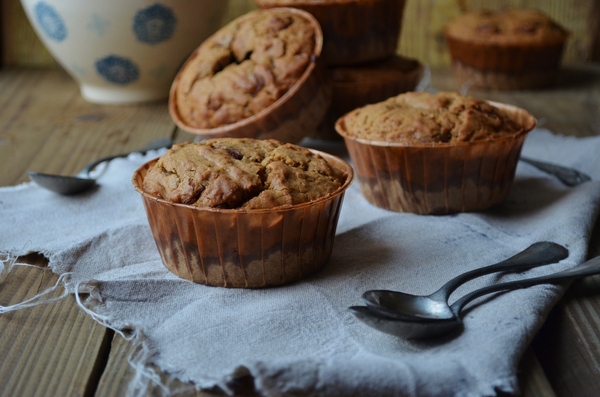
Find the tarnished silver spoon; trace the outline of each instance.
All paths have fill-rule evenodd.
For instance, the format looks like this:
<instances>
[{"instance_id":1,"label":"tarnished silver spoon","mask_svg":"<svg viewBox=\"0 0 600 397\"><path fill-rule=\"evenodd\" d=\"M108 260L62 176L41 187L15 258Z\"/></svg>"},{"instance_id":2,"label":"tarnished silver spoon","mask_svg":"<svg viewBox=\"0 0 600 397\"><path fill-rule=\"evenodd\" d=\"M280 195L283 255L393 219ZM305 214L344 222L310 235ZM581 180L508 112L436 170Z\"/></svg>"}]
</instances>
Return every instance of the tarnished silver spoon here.
<instances>
[{"instance_id":1,"label":"tarnished silver spoon","mask_svg":"<svg viewBox=\"0 0 600 397\"><path fill-rule=\"evenodd\" d=\"M527 279L496 284L476 290L464 296L453 303L448 308L453 314L452 318L421 320L412 321L389 317L373 311L365 306L355 306L348 308L357 318L369 326L382 332L408 339L424 339L442 335L452 331L464 325L459 314L466 304L479 297L492 293L527 288L535 285L562 282L593 275L600 274L600 255L571 269L549 275ZM436 306L432 311L440 311ZM432 314L432 318L436 316Z\"/></svg>"},{"instance_id":2,"label":"tarnished silver spoon","mask_svg":"<svg viewBox=\"0 0 600 397\"><path fill-rule=\"evenodd\" d=\"M123 158L132 153L139 153L144 154L149 151L170 147L173 143L171 139L167 138L160 138L150 142L143 148L137 151L104 157L93 162L88 165L75 176L68 176L35 172L28 172L30 179L38 185L44 188L55 192L62 195L74 195L88 190L96 184L96 180L89 174L100 164L118 158Z\"/></svg>"},{"instance_id":3,"label":"tarnished silver spoon","mask_svg":"<svg viewBox=\"0 0 600 397\"><path fill-rule=\"evenodd\" d=\"M554 176L567 186L576 186L580 184L591 180L590 176L580 171L573 168L567 167L552 163L545 162L527 157L521 156L520 160L529 164L545 172Z\"/></svg>"},{"instance_id":4,"label":"tarnished silver spoon","mask_svg":"<svg viewBox=\"0 0 600 397\"><path fill-rule=\"evenodd\" d=\"M454 317L454 313L449 309L448 300L450 296L458 287L466 282L491 273L503 271L523 271L534 267L558 262L568 256L568 249L556 243L544 241L535 243L519 253L501 262L462 273L449 281L438 290L430 295L425 296L415 295L389 290L368 290L361 296L371 310L387 316L412 320L423 319L450 319Z\"/></svg>"}]
</instances>

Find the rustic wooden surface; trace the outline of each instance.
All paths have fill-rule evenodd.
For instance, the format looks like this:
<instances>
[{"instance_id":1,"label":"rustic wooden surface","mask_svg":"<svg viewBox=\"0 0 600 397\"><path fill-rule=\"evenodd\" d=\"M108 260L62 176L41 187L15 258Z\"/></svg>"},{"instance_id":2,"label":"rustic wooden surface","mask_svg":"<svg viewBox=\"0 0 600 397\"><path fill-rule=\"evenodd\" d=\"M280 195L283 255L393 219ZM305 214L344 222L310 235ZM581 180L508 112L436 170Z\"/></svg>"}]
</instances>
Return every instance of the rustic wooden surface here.
<instances>
[{"instance_id":1,"label":"rustic wooden surface","mask_svg":"<svg viewBox=\"0 0 600 397\"><path fill-rule=\"evenodd\" d=\"M449 65L449 56L442 34L442 29L448 21L459 14L461 10L474 9L501 9L507 7L527 7L540 9L548 14L572 33L565 50L564 59L566 63L580 62L590 60L600 60L600 27L598 13L600 7L597 0L419 0L406 0L403 24L398 43L398 51L403 55L417 59L426 64L437 66ZM1 0L0 5L0 29L2 56L1 64L11 66L30 67L34 66L51 67L59 67L40 42L25 16L19 0ZM256 8L254 0L228 0L228 8L221 21L222 25L238 16Z\"/></svg>"},{"instance_id":2,"label":"rustic wooden surface","mask_svg":"<svg viewBox=\"0 0 600 397\"><path fill-rule=\"evenodd\" d=\"M178 141L194 139L193 135L177 131L168 114L166 103L124 106L104 106L87 103L82 99L74 82L61 69L47 70L4 69L0 71L0 186L11 186L28 180L27 170L41 170L66 174L78 172L91 158L137 149L148 141L160 137L175 137ZM0 396L90 396L105 397L125 394L134 373L127 360L136 349L132 343L94 321L78 307L72 295L59 301L0 315ZM520 379L524 396L592 397L600 394L600 278L596 276L573 284L562 301L555 307L521 362ZM523 106L544 122L544 127L565 135L589 136L600 134L600 66L580 65L565 68L556 87L548 90L521 92L502 92L470 91L473 95ZM35 265L31 267L17 266L0 284L0 305L6 306L20 302L56 284L58 277L47 269L45 257L30 255L18 261ZM446 68L432 70L432 86L437 89L458 90ZM181 396L207 396L211 393L196 391L174 380L171 384L182 389ZM600 231L597 226L590 244L590 255L600 255ZM160 395L159 390L155 387L146 391L145 395ZM250 384L241 384L240 389L252 394ZM163 382L172 381L164 373Z\"/></svg>"}]
</instances>

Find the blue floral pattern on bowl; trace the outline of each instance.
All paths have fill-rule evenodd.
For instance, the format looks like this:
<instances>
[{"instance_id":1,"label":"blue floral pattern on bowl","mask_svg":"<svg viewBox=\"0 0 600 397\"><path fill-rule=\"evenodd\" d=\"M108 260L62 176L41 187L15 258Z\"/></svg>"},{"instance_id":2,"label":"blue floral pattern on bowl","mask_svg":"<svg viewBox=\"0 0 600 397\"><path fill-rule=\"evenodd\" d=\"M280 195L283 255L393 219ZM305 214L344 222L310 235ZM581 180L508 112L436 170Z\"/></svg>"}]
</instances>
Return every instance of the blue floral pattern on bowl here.
<instances>
[{"instance_id":1,"label":"blue floral pattern on bowl","mask_svg":"<svg viewBox=\"0 0 600 397\"><path fill-rule=\"evenodd\" d=\"M50 38L60 42L67 38L67 31L66 26L62 18L56 10L51 6L44 2L40 2L35 5L34 12L39 25L46 35Z\"/></svg>"},{"instance_id":2,"label":"blue floral pattern on bowl","mask_svg":"<svg viewBox=\"0 0 600 397\"><path fill-rule=\"evenodd\" d=\"M156 4L136 12L133 22L133 31L138 41L153 45L170 39L174 33L177 21L171 9L160 4Z\"/></svg>"},{"instance_id":3,"label":"blue floral pattern on bowl","mask_svg":"<svg viewBox=\"0 0 600 397\"><path fill-rule=\"evenodd\" d=\"M114 55L109 55L95 62L95 66L97 71L103 78L112 83L120 85L125 85L133 82L139 79L140 74L138 66L133 62L126 58Z\"/></svg>"}]
</instances>

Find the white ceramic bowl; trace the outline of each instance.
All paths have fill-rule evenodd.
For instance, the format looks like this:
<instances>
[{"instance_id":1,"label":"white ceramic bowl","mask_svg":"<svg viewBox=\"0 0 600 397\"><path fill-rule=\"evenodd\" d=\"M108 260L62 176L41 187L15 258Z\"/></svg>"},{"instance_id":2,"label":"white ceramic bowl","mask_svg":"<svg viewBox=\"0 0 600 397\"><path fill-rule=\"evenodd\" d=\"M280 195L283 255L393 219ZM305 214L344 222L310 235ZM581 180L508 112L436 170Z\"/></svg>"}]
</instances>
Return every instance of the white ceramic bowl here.
<instances>
[{"instance_id":1,"label":"white ceramic bowl","mask_svg":"<svg viewBox=\"0 0 600 397\"><path fill-rule=\"evenodd\" d=\"M24 9L37 34L53 56L78 83L83 97L93 103L118 104L153 101L167 98L172 81L182 63L199 44L218 28L227 2L221 0L21 0Z\"/></svg>"}]
</instances>

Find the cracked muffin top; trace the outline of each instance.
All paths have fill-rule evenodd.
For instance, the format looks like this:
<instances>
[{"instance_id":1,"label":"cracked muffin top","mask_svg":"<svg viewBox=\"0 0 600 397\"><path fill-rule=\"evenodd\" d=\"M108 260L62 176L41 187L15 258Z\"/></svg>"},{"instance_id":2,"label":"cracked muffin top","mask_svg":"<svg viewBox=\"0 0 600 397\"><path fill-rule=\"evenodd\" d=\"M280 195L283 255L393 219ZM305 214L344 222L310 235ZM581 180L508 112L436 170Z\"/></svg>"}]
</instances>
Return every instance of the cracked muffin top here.
<instances>
[{"instance_id":1,"label":"cracked muffin top","mask_svg":"<svg viewBox=\"0 0 600 397\"><path fill-rule=\"evenodd\" d=\"M501 11L478 11L466 12L449 23L445 30L445 34L456 39L479 42L514 45L528 45L552 43L561 43L565 41L568 35L567 31L543 12L533 9L526 9L511 8Z\"/></svg>"},{"instance_id":2,"label":"cracked muffin top","mask_svg":"<svg viewBox=\"0 0 600 397\"><path fill-rule=\"evenodd\" d=\"M520 133L525 129L503 111L480 99L451 92L430 93L426 92L408 92L375 104L369 105L356 109L339 119L336 128L343 135L377 141L410 144L429 144L450 143L496 139L506 135Z\"/></svg>"},{"instance_id":3,"label":"cracked muffin top","mask_svg":"<svg viewBox=\"0 0 600 397\"><path fill-rule=\"evenodd\" d=\"M191 127L209 129L238 122L260 112L271 105L284 95L301 77L314 58L317 33L314 24L300 13L284 8L253 11L231 22L205 41L182 68L175 97L178 113L183 121Z\"/></svg>"},{"instance_id":4,"label":"cracked muffin top","mask_svg":"<svg viewBox=\"0 0 600 397\"><path fill-rule=\"evenodd\" d=\"M268 209L304 203L328 196L344 184L346 176L341 171L331 165L319 155L303 147L274 140L262 140L247 138L217 138L198 143L187 143L175 145L156 162L148 171L143 182L143 188L146 192L172 202L212 208Z\"/></svg>"}]
</instances>

